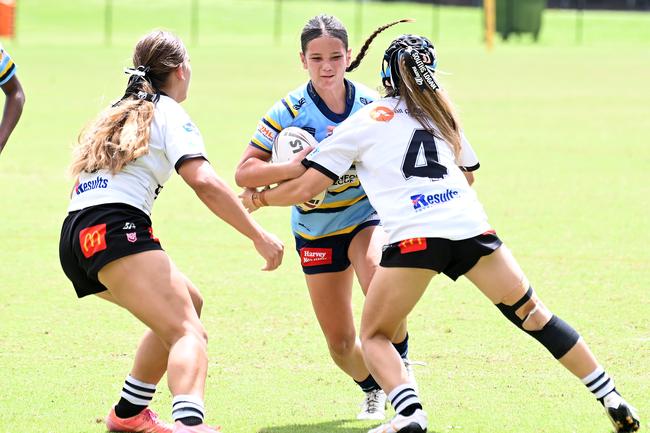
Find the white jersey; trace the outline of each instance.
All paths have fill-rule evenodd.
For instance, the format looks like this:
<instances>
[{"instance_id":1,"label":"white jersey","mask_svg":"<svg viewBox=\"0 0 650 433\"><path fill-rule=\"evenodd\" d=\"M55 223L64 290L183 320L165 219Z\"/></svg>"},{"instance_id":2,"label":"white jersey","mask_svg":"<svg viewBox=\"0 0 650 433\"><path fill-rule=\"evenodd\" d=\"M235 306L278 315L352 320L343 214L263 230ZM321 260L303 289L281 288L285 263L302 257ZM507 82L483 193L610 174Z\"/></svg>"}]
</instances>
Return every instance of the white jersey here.
<instances>
[{"instance_id":1,"label":"white jersey","mask_svg":"<svg viewBox=\"0 0 650 433\"><path fill-rule=\"evenodd\" d=\"M110 203L124 203L135 207L150 215L152 211L153 203L165 183L183 161L193 158L202 158L207 159L203 140L198 129L184 110L175 100L166 96L161 96L155 107L155 111L151 126L148 153L125 165L121 171L113 175L108 170L100 170L92 173L82 172L74 188L68 210L69 212L95 205Z\"/></svg>"},{"instance_id":2,"label":"white jersey","mask_svg":"<svg viewBox=\"0 0 650 433\"><path fill-rule=\"evenodd\" d=\"M408 115L406 105L393 98L383 98L361 109L336 128L332 136L326 139L307 157L312 167L335 180L354 163L360 180L388 235L390 243L417 237L436 237L454 240L461 240L476 236L490 230L486 214L461 170L470 171L477 169L479 162L470 144L463 134L461 154L457 165L452 148L438 135L434 137L423 128L418 121Z\"/></svg>"}]
</instances>

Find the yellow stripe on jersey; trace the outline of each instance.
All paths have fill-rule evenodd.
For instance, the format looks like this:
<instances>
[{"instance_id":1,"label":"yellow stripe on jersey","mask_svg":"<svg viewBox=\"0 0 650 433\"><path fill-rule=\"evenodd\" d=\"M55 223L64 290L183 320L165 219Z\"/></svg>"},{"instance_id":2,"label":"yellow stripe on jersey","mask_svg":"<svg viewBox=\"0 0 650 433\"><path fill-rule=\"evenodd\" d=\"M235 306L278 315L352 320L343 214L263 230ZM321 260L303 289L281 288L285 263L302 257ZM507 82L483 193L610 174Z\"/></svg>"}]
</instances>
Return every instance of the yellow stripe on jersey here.
<instances>
[{"instance_id":1,"label":"yellow stripe on jersey","mask_svg":"<svg viewBox=\"0 0 650 433\"><path fill-rule=\"evenodd\" d=\"M283 130L282 129L282 127L276 122L268 116L264 116L264 118L263 119L267 121L269 123L275 128L279 131Z\"/></svg>"},{"instance_id":2,"label":"yellow stripe on jersey","mask_svg":"<svg viewBox=\"0 0 650 433\"><path fill-rule=\"evenodd\" d=\"M298 111L294 108L291 102L290 94L287 94L285 98L285 100L287 103L287 105L291 112L294 118L298 115Z\"/></svg>"},{"instance_id":3,"label":"yellow stripe on jersey","mask_svg":"<svg viewBox=\"0 0 650 433\"><path fill-rule=\"evenodd\" d=\"M13 60L9 59L5 67L0 73L0 77L4 76L7 72L13 65Z\"/></svg>"},{"instance_id":4,"label":"yellow stripe on jersey","mask_svg":"<svg viewBox=\"0 0 650 433\"><path fill-rule=\"evenodd\" d=\"M312 240L324 238L326 237L338 235L345 234L352 232L358 225L358 224L324 235L317 236L313 236L297 231L296 232L299 236L303 238L308 240Z\"/></svg>"},{"instance_id":5,"label":"yellow stripe on jersey","mask_svg":"<svg viewBox=\"0 0 650 433\"><path fill-rule=\"evenodd\" d=\"M263 149L269 150L269 151L271 150L268 146L263 144L257 139L253 137L251 140L253 143Z\"/></svg>"},{"instance_id":6,"label":"yellow stripe on jersey","mask_svg":"<svg viewBox=\"0 0 650 433\"><path fill-rule=\"evenodd\" d=\"M339 193L344 191L348 189L348 188L357 187L361 184L358 178L355 182L351 183L347 183L336 189L334 189L328 188L328 192L332 192Z\"/></svg>"},{"instance_id":7,"label":"yellow stripe on jersey","mask_svg":"<svg viewBox=\"0 0 650 433\"><path fill-rule=\"evenodd\" d=\"M336 208L343 207L348 207L366 198L367 197L364 193L364 195L351 199L325 203L321 204L318 208L319 209Z\"/></svg>"}]
</instances>

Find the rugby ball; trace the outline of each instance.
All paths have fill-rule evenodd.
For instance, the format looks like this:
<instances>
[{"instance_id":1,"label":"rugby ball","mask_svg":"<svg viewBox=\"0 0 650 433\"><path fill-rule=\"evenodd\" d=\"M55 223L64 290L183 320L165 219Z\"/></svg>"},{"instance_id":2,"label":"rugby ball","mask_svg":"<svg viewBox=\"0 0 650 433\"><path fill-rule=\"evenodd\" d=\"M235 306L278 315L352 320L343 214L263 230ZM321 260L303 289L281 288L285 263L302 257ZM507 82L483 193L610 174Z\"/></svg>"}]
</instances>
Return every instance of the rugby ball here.
<instances>
[{"instance_id":1,"label":"rugby ball","mask_svg":"<svg viewBox=\"0 0 650 433\"><path fill-rule=\"evenodd\" d=\"M289 161L298 153L310 146L315 149L318 143L312 135L303 129L296 127L287 127L280 132L276 137L273 144L271 162L274 163L280 163ZM295 205L303 211L309 211L318 208L322 203L326 194L326 190L318 194L310 200L301 204Z\"/></svg>"}]
</instances>

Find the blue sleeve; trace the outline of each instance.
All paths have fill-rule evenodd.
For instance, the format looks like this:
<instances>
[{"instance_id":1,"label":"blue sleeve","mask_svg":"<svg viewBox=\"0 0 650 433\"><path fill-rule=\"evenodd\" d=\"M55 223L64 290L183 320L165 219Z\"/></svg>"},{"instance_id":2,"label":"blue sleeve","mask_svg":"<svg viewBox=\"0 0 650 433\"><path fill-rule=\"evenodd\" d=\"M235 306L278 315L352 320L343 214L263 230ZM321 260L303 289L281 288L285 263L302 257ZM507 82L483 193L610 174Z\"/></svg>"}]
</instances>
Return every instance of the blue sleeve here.
<instances>
[{"instance_id":1,"label":"blue sleeve","mask_svg":"<svg viewBox=\"0 0 650 433\"><path fill-rule=\"evenodd\" d=\"M6 51L2 48L0 48L0 85L4 85L15 73L16 69L16 66L11 58Z\"/></svg>"},{"instance_id":2,"label":"blue sleeve","mask_svg":"<svg viewBox=\"0 0 650 433\"><path fill-rule=\"evenodd\" d=\"M274 139L281 130L291 125L299 112L293 107L294 103L289 95L287 96L274 104L258 123L256 130L249 144L254 147L262 150L271 154Z\"/></svg>"}]
</instances>

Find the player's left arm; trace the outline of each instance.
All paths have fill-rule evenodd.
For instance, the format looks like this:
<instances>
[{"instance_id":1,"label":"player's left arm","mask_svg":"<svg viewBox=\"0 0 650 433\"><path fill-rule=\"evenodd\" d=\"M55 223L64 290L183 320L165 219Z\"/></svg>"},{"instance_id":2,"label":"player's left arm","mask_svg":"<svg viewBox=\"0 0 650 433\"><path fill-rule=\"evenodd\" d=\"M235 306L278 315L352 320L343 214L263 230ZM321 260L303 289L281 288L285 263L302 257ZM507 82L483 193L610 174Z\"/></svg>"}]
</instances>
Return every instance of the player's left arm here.
<instances>
[{"instance_id":1,"label":"player's left arm","mask_svg":"<svg viewBox=\"0 0 650 433\"><path fill-rule=\"evenodd\" d=\"M16 75L14 75L5 83L0 86L6 97L2 119L0 123L0 154L7 143L9 137L20 119L25 101L25 95L22 87Z\"/></svg>"}]
</instances>

